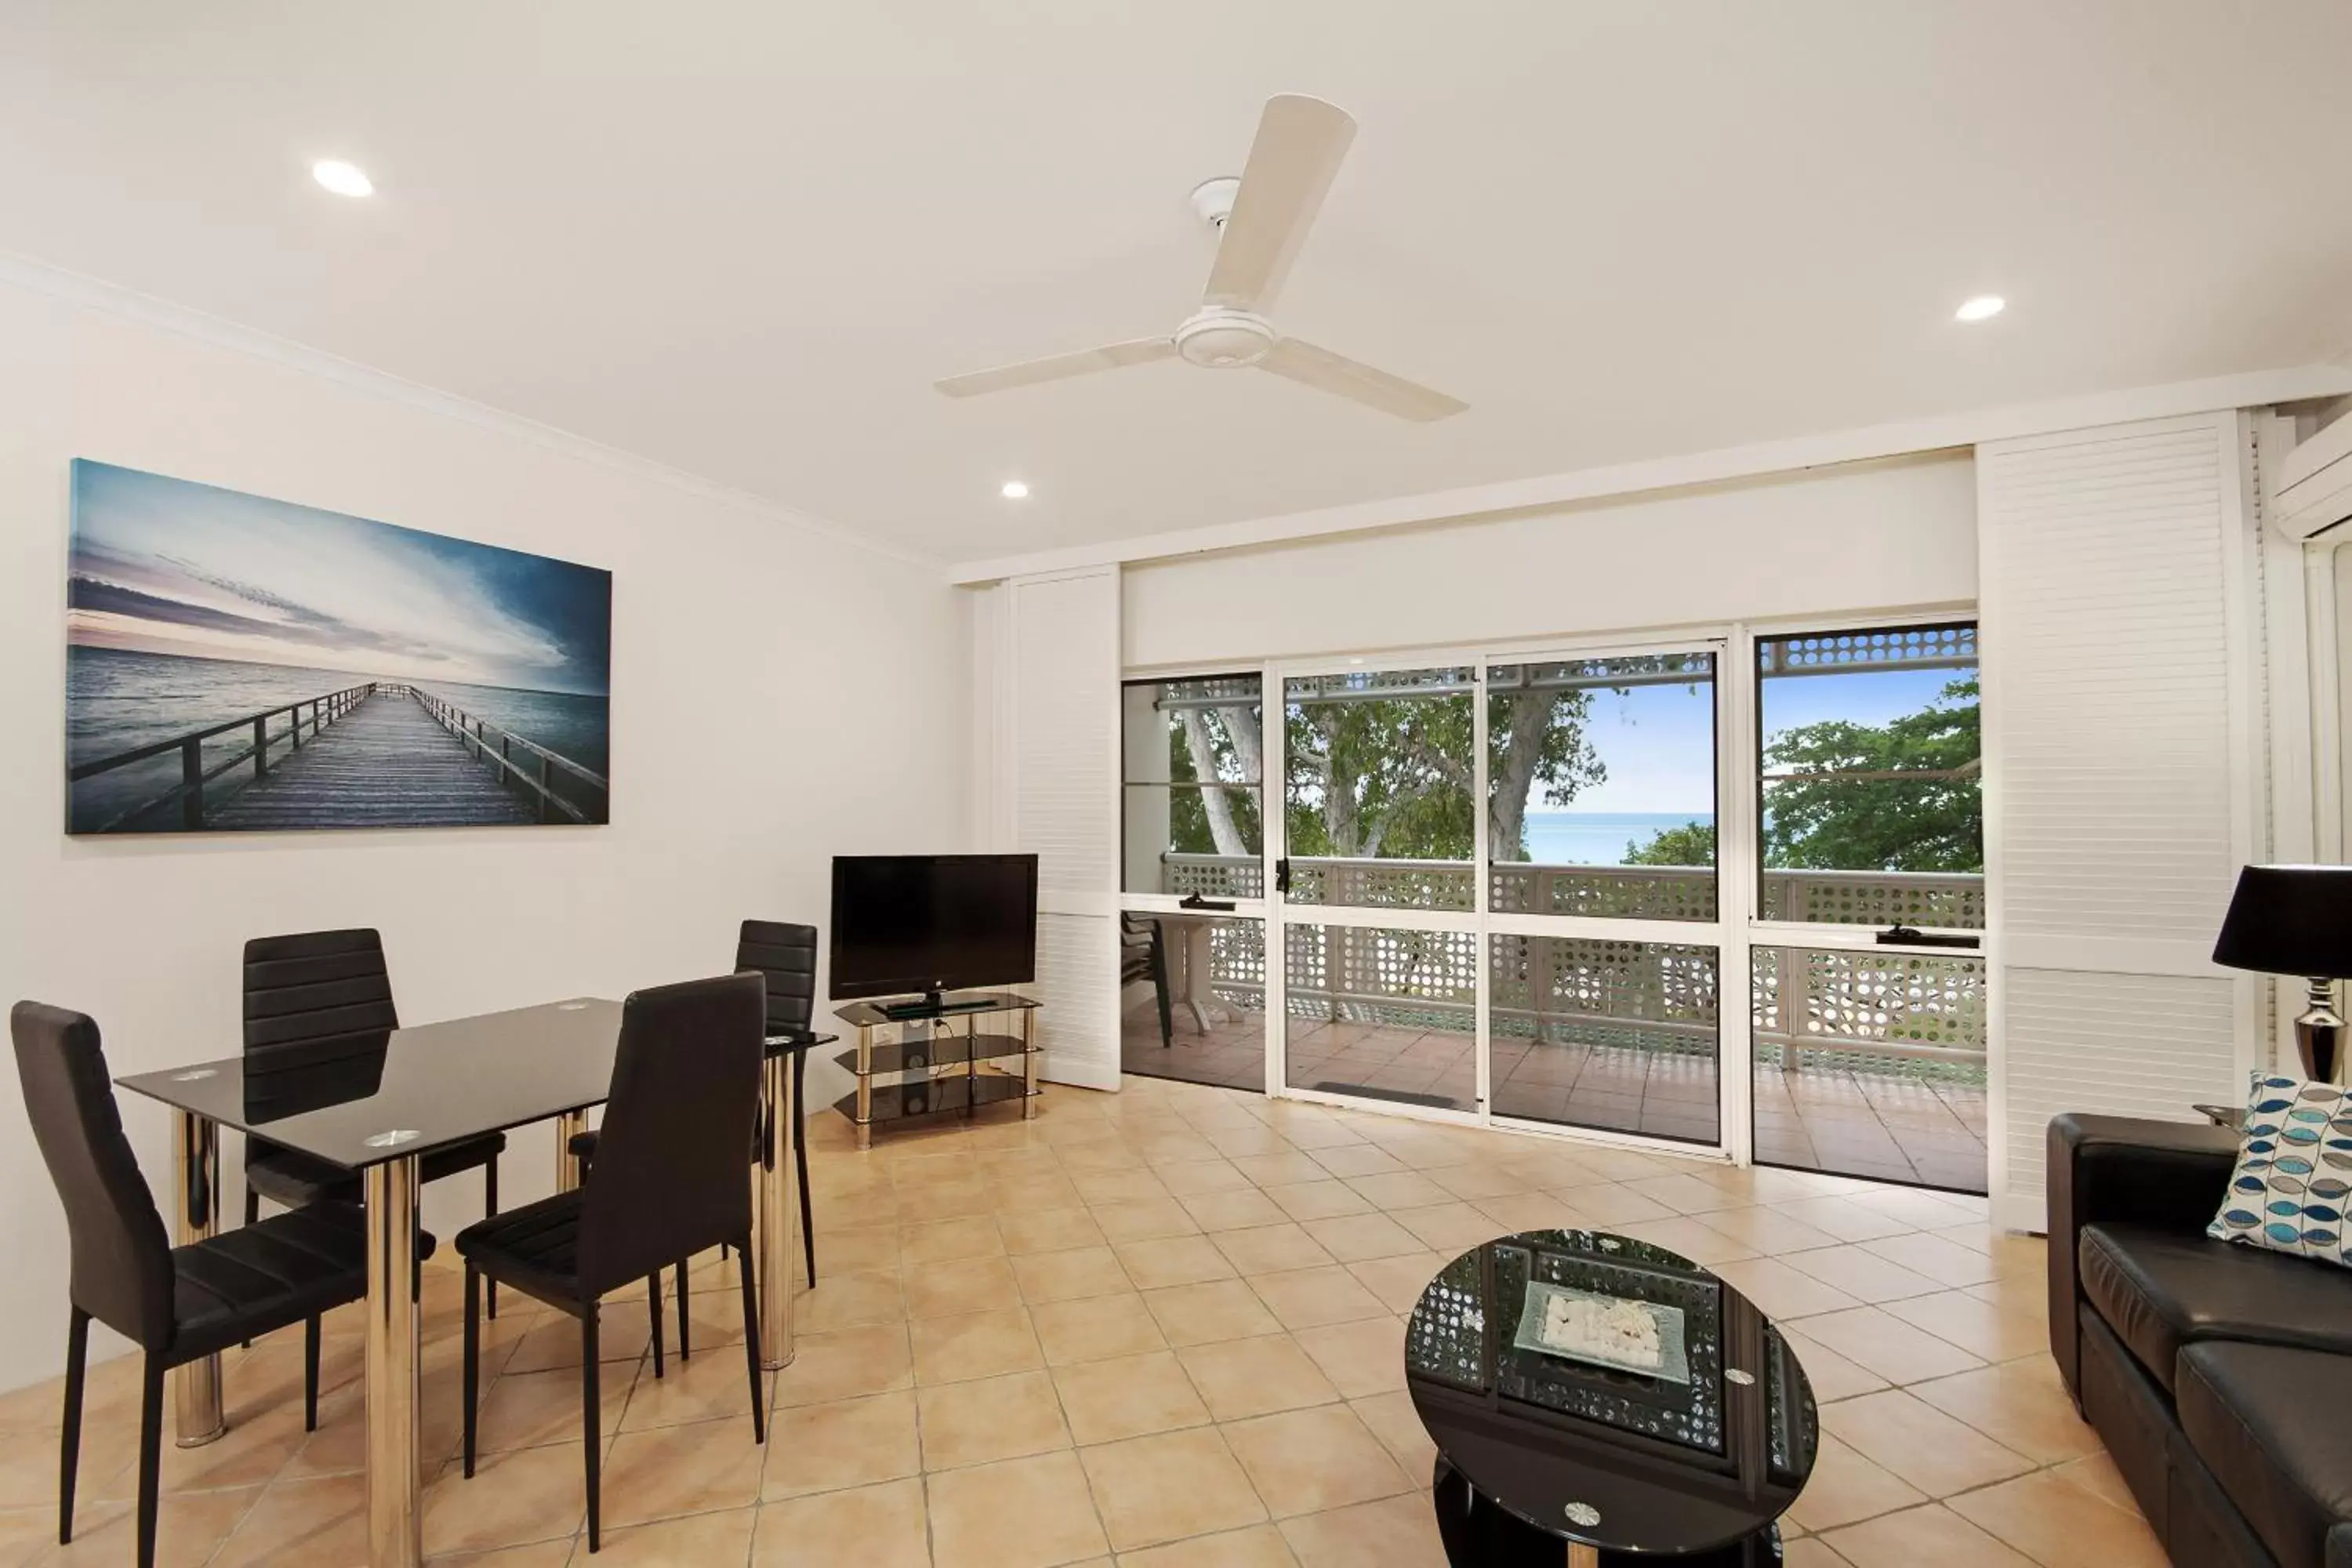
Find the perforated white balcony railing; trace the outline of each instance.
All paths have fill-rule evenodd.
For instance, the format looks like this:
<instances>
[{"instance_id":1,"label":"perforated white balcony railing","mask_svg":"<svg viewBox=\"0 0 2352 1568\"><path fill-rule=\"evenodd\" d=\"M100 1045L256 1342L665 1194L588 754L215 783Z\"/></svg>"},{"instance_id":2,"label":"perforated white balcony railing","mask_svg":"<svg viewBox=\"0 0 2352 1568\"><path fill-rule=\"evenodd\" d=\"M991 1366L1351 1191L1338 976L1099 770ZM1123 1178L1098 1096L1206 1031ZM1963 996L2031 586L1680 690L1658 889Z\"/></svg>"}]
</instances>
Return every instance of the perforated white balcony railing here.
<instances>
[{"instance_id":1,"label":"perforated white balcony railing","mask_svg":"<svg viewBox=\"0 0 2352 1568\"><path fill-rule=\"evenodd\" d=\"M1717 1049L1722 998L1715 951L1675 942L1675 920L1712 920L1716 878L1705 868L1496 865L1490 904L1496 910L1659 920L1655 940L1610 941L1568 936L1496 936L1490 954L1490 1019L1494 1036L1712 1054ZM1748 1003L1759 1066L1799 1070L1809 1064L1981 1085L1986 1026L1984 966L1980 957L1780 945L1753 947ZM1472 867L1444 861L1294 859L1291 919L1286 952L1291 1010L1299 1016L1376 1025L1462 1027L1475 1011L1476 944L1459 932L1418 932L1316 923L1307 903L1466 911L1472 905ZM1983 912L1982 878L1958 874L1772 871L1763 885L1767 918L1849 924L1980 927ZM1167 856L1167 890L1223 898L1260 896L1263 869L1250 858ZM1242 1007L1264 1007L1263 945L1222 928L1212 942L1212 988Z\"/></svg>"},{"instance_id":2,"label":"perforated white balcony railing","mask_svg":"<svg viewBox=\"0 0 2352 1568\"><path fill-rule=\"evenodd\" d=\"M1773 921L1975 930L1985 925L1983 878L1974 874L1769 869L1762 873L1762 918ZM1610 918L1713 921L1716 917L1716 876L1711 868L1630 866L1553 866L1505 862L1491 868L1490 908L1496 912ZM1464 861L1293 858L1291 902L1467 911L1474 907L1475 869ZM1171 853L1162 856L1164 892L1223 899L1263 897L1263 866L1256 858Z\"/></svg>"}]
</instances>

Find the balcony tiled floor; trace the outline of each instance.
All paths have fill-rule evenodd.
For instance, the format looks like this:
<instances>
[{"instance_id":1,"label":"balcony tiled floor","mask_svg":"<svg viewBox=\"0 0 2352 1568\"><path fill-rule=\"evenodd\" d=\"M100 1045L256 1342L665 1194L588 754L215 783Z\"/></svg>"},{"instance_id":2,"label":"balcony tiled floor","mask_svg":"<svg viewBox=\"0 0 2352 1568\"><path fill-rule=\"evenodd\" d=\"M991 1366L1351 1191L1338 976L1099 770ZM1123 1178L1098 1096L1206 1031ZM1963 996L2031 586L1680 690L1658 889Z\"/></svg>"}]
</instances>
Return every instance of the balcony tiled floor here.
<instances>
[{"instance_id":1,"label":"balcony tiled floor","mask_svg":"<svg viewBox=\"0 0 2352 1568\"><path fill-rule=\"evenodd\" d=\"M1755 1170L1318 1108L1155 1079L1131 1079L1118 1097L1055 1088L1029 1124L1007 1110L854 1149L837 1116L812 1123L821 1285L797 1301L797 1361L773 1382L774 1425L764 1450L751 1443L736 1307L714 1259L698 1268L694 1359L656 1384L645 1364L642 1297L615 1297L606 1310L605 1542L599 1568L1003 1568L1294 1565L1297 1568L1439 1568L1427 1494L1433 1455L1402 1384L1402 1315L1451 1253L1483 1237L1540 1225L1603 1226L1654 1240L1713 1266L1783 1322L1812 1380L1825 1435L1814 1476L1789 1518L1790 1568L2157 1568L2163 1558L2046 1354L2042 1246L1989 1229L1983 1201L1790 1171ZM320 1430L301 1432L299 1332L225 1358L232 1432L212 1447L165 1450L161 1562L215 1568L356 1568L363 1560L359 1316L348 1308L329 1319ZM583 1568L575 1331L512 1298L485 1343L484 1465L471 1482L456 1474L457 1275L438 1259L426 1272L423 1373L427 1552L448 1568ZM93 1370L77 1544L54 1545L56 1383L0 1398L0 1563L116 1563L128 1561L136 1359L121 1356Z\"/></svg>"},{"instance_id":2,"label":"balcony tiled floor","mask_svg":"<svg viewBox=\"0 0 2352 1568\"><path fill-rule=\"evenodd\" d=\"M1796 1069L1760 1068L1755 1082L1758 1158L1775 1164L1981 1194L1988 1181L1983 1089L1830 1065L1812 1058ZM1500 1115L1706 1142L1716 1142L1717 1093L1715 1063L1705 1056L1505 1039L1494 1047L1495 1110ZM1467 1034L1294 1019L1287 1061L1291 1085L1462 1110L1475 1109L1475 1065ZM1170 1043L1163 1047L1148 992L1137 990L1122 1017L1122 1059L1127 1071L1213 1086L1258 1089L1264 1084L1264 1016L1229 1012L1203 1034L1180 1008Z\"/></svg>"}]
</instances>

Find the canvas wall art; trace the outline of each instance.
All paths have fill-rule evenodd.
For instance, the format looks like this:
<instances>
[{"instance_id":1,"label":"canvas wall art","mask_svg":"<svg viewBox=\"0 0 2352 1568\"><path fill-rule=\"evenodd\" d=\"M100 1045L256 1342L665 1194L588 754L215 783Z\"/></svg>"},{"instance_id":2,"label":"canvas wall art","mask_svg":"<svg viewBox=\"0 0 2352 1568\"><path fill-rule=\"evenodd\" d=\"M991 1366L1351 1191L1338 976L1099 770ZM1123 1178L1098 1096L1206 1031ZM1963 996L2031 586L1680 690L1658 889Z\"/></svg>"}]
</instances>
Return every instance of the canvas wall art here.
<instances>
[{"instance_id":1,"label":"canvas wall art","mask_svg":"<svg viewBox=\"0 0 2352 1568\"><path fill-rule=\"evenodd\" d=\"M88 460L73 463L67 667L67 828L74 835L600 823L608 822L611 574L598 569Z\"/></svg>"}]
</instances>

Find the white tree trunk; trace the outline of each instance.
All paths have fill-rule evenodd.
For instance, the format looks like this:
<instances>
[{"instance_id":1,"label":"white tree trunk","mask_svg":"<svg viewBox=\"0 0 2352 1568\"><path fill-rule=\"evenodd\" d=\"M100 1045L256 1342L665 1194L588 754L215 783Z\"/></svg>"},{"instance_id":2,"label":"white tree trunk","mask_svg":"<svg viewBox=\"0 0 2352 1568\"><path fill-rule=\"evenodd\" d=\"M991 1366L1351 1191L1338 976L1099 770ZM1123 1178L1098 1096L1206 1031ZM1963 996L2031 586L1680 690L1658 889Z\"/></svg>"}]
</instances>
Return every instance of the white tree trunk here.
<instances>
[{"instance_id":1,"label":"white tree trunk","mask_svg":"<svg viewBox=\"0 0 2352 1568\"><path fill-rule=\"evenodd\" d=\"M1231 803L1225 788L1213 781L1217 777L1215 753L1204 710L1197 708L1182 710L1181 720L1185 738L1192 753L1195 773L1202 781L1201 796L1217 855L1227 858L1246 856L1250 853L1234 819Z\"/></svg>"}]
</instances>

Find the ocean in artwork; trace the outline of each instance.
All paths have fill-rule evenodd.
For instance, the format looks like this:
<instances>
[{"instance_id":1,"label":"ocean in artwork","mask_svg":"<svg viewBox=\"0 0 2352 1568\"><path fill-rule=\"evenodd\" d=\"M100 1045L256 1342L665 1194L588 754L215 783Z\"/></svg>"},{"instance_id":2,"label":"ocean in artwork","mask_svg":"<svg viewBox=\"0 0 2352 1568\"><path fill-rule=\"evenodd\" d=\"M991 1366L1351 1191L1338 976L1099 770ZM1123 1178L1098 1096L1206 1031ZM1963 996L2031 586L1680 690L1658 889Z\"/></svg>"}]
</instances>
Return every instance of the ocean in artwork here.
<instances>
[{"instance_id":1,"label":"ocean in artwork","mask_svg":"<svg viewBox=\"0 0 2352 1568\"><path fill-rule=\"evenodd\" d=\"M79 833L603 822L609 818L610 574L599 569L88 461L75 464L65 696L68 831ZM556 802L543 801L535 780L552 775ZM543 767L541 747L572 764Z\"/></svg>"}]
</instances>

